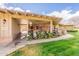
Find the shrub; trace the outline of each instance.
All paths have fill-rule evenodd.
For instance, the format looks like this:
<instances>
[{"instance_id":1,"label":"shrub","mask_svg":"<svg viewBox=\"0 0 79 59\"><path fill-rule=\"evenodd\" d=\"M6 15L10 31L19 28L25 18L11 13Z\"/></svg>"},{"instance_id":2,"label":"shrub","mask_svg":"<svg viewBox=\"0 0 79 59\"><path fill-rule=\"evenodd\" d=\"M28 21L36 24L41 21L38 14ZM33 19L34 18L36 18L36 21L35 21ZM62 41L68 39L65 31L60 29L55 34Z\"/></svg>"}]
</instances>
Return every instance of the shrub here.
<instances>
[{"instance_id":1,"label":"shrub","mask_svg":"<svg viewBox=\"0 0 79 59\"><path fill-rule=\"evenodd\" d=\"M48 32L48 38L53 38L53 33Z\"/></svg>"},{"instance_id":2,"label":"shrub","mask_svg":"<svg viewBox=\"0 0 79 59\"><path fill-rule=\"evenodd\" d=\"M79 30L67 30L67 32L77 32Z\"/></svg>"},{"instance_id":3,"label":"shrub","mask_svg":"<svg viewBox=\"0 0 79 59\"><path fill-rule=\"evenodd\" d=\"M31 32L28 32L28 40L32 40L33 38L33 32L29 31Z\"/></svg>"},{"instance_id":4,"label":"shrub","mask_svg":"<svg viewBox=\"0 0 79 59\"><path fill-rule=\"evenodd\" d=\"M51 33L46 31L39 31L37 32L36 33L36 37L34 38L39 39L44 39L53 38L54 34L55 33ZM29 32L28 40L30 40L34 39L33 34L33 32Z\"/></svg>"}]
</instances>

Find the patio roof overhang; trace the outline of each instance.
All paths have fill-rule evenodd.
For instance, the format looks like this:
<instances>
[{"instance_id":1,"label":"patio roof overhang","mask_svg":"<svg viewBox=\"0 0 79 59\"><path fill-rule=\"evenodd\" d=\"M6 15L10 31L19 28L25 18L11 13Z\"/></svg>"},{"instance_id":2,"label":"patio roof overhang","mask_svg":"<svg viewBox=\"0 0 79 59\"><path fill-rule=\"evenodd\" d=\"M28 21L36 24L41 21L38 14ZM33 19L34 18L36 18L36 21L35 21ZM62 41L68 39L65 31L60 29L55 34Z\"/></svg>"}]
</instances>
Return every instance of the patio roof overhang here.
<instances>
[{"instance_id":1,"label":"patio roof overhang","mask_svg":"<svg viewBox=\"0 0 79 59\"><path fill-rule=\"evenodd\" d=\"M3 9L0 8L0 17L4 17L2 18L7 17L15 18L22 19L26 19L30 20L31 19L35 20L48 21L56 21L56 22L61 20L62 19L54 16L53 17L49 16L42 15L31 13L24 12L18 11L13 10Z\"/></svg>"}]
</instances>

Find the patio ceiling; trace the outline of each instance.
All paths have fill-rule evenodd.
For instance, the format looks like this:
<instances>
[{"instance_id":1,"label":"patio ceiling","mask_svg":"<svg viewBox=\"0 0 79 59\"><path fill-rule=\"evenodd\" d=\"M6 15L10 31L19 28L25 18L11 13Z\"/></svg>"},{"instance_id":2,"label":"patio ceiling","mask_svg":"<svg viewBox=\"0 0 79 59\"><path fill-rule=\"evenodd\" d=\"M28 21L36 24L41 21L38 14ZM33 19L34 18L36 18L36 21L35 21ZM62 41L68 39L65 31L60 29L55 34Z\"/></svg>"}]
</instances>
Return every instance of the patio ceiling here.
<instances>
[{"instance_id":1,"label":"patio ceiling","mask_svg":"<svg viewBox=\"0 0 79 59\"><path fill-rule=\"evenodd\" d=\"M32 22L34 24L49 24L51 22L43 21L37 20L39 21L35 20L30 20L30 22Z\"/></svg>"}]
</instances>

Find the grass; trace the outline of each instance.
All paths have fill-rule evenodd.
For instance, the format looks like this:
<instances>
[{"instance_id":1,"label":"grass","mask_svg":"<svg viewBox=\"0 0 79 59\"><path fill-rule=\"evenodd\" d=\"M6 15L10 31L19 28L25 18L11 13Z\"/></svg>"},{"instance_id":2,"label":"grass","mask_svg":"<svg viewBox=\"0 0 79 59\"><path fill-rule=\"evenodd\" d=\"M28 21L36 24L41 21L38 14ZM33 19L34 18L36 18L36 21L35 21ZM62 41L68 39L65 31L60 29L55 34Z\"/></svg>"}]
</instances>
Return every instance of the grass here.
<instances>
[{"instance_id":1,"label":"grass","mask_svg":"<svg viewBox=\"0 0 79 59\"><path fill-rule=\"evenodd\" d=\"M12 52L12 53L8 55L15 56L79 56L79 32L71 32L70 34L74 35L74 37L69 39L70 40L63 40L51 42L43 43L31 45L28 45L20 49L15 51L16 52Z\"/></svg>"}]
</instances>

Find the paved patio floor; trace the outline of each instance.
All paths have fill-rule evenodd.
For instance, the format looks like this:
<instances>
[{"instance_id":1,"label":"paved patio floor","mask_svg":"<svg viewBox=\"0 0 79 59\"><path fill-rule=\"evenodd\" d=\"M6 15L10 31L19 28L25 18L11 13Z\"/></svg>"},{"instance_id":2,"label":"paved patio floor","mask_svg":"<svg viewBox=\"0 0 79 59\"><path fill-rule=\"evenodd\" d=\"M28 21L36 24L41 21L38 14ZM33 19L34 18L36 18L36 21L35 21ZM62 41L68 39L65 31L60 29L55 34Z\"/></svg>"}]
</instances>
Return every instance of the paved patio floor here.
<instances>
[{"instance_id":1,"label":"paved patio floor","mask_svg":"<svg viewBox=\"0 0 79 59\"><path fill-rule=\"evenodd\" d=\"M17 40L18 44L16 45L15 46L15 41L10 44L6 46L0 46L0 56L5 56L10 53L18 49L23 47L28 44L33 44L40 43L53 41L62 40L73 37L72 35L68 34L55 38L47 39L34 40L28 41L25 39Z\"/></svg>"}]
</instances>

